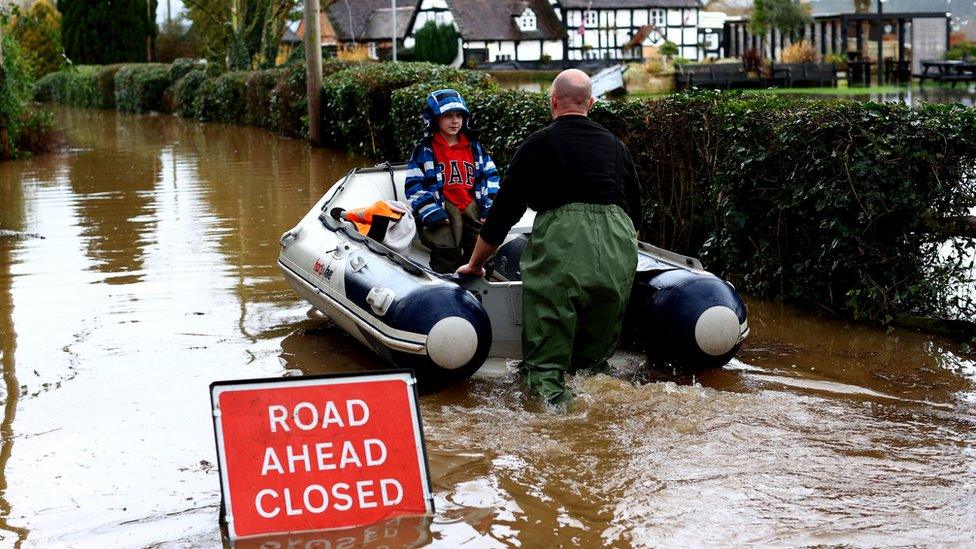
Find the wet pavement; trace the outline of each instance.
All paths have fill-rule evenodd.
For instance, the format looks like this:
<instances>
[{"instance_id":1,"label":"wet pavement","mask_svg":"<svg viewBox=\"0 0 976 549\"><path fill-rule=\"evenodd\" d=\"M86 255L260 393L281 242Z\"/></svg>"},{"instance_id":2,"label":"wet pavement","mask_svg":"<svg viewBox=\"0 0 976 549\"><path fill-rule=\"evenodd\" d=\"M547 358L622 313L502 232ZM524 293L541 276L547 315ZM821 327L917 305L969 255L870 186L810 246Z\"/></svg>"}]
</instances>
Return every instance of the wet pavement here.
<instances>
[{"instance_id":1,"label":"wet pavement","mask_svg":"<svg viewBox=\"0 0 976 549\"><path fill-rule=\"evenodd\" d=\"M333 151L309 150L304 143L250 128L195 123L167 116L134 116L101 111L61 110L58 115L76 148L63 154L0 164L0 359L4 375L0 457L0 546L221 546L220 493L207 386L217 380L384 368L379 359L314 311L291 291L275 266L278 236L296 222L336 178L368 160ZM752 335L740 357L727 367L695 376L648 370L638 355L623 353L615 361L615 375L573 378L578 400L566 413L555 413L526 398L507 365L493 362L463 385L420 399L438 513L352 530L241 546L285 547L296 540L324 547L365 545L508 546L600 545L633 546L743 545L954 546L972 544L976 529L976 361L956 343L906 331L886 331L822 319L780 304L749 301Z\"/></svg>"}]
</instances>

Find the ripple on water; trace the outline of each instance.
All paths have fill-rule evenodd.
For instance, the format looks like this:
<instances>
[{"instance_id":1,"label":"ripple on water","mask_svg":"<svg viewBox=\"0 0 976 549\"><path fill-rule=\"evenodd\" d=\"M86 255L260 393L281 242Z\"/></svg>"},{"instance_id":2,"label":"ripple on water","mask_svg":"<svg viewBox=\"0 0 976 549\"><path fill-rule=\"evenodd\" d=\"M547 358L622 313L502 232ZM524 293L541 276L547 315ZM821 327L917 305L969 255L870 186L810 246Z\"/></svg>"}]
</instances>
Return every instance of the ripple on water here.
<instances>
[{"instance_id":1,"label":"ripple on water","mask_svg":"<svg viewBox=\"0 0 976 549\"><path fill-rule=\"evenodd\" d=\"M741 393L663 382L637 385L606 375L572 377L571 385L579 397L565 413L532 406L513 378L472 382L469 401L462 404L439 403L436 395L425 402L424 416L432 468L440 499L453 508L491 508L497 521L510 525L502 538L487 528L481 535L507 542L533 543L555 538L569 542L649 545L769 543L790 545L846 542L861 545L919 541L926 532L948 541L968 541L976 513L976 488L972 482L971 457L975 439L967 423L942 419L936 430L928 414L947 412L855 401L838 401L771 390Z\"/></svg>"}]
</instances>

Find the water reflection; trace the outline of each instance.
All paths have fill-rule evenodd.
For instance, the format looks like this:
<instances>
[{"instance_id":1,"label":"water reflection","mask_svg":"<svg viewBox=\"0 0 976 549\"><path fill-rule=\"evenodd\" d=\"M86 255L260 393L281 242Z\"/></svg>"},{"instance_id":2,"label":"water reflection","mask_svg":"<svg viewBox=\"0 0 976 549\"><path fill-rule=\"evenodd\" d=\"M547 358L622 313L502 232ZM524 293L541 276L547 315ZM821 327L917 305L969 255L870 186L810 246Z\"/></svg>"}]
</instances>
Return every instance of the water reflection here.
<instances>
[{"instance_id":1,"label":"water reflection","mask_svg":"<svg viewBox=\"0 0 976 549\"><path fill-rule=\"evenodd\" d=\"M19 186L13 185L12 181L0 178L0 195L3 199L0 203L0 228L10 232L5 236L0 236L0 365L3 377L3 415L0 424L0 532L6 532L13 535L14 543L18 548L26 538L28 531L10 522L11 506L6 493L8 485L5 473L13 448L15 436L13 425L20 397L20 388L15 357L17 344L17 335L13 320L13 302L11 288L12 277L10 271L12 265L16 242L14 233L23 233L23 195ZM5 539L8 535L0 535L0 539Z\"/></svg>"},{"instance_id":2,"label":"water reflection","mask_svg":"<svg viewBox=\"0 0 976 549\"><path fill-rule=\"evenodd\" d=\"M306 548L310 549L353 548L414 548L429 544L431 540L431 517L400 517L363 527L296 534L269 536L241 540L229 545L235 549L285 549Z\"/></svg>"},{"instance_id":3,"label":"water reflection","mask_svg":"<svg viewBox=\"0 0 976 549\"><path fill-rule=\"evenodd\" d=\"M971 89L965 86L954 88L939 85L929 84L924 86L913 85L900 87L892 86L881 88L865 88L861 94L856 88L850 88L842 93L833 94L820 91L816 93L805 94L800 90L792 90L791 95L816 99L840 99L860 101L875 101L889 103L901 103L913 106L917 106L923 103L960 104L967 106L973 106L976 95L976 89Z\"/></svg>"},{"instance_id":4,"label":"water reflection","mask_svg":"<svg viewBox=\"0 0 976 549\"><path fill-rule=\"evenodd\" d=\"M895 103L903 103L916 106L922 103L956 103L968 106L973 106L976 95L976 90L969 89L968 84L957 89L932 84L924 86L908 86L893 91L871 92L863 94L852 94L844 97L856 100L868 100Z\"/></svg>"},{"instance_id":5,"label":"water reflection","mask_svg":"<svg viewBox=\"0 0 976 549\"><path fill-rule=\"evenodd\" d=\"M67 154L0 164L0 229L35 233L45 238L0 237L0 341L7 394L2 429L0 527L39 546L216 546L222 543L217 520L220 502L208 394L210 381L385 368L378 358L299 299L284 282L275 264L278 238L349 168L369 162L252 129L98 111L66 110L58 113L78 148ZM752 336L739 361L724 369L693 375L646 369L639 354L623 354L614 361L614 376L575 376L570 381L579 398L566 412L554 412L526 396L510 364L491 362L463 385L420 399L438 513L349 531L264 540L269 543L379 544L390 531L389 545L556 545L912 545L969 543L976 514L976 363L953 342L902 331L891 332L826 320L781 305L750 302Z\"/></svg>"}]
</instances>

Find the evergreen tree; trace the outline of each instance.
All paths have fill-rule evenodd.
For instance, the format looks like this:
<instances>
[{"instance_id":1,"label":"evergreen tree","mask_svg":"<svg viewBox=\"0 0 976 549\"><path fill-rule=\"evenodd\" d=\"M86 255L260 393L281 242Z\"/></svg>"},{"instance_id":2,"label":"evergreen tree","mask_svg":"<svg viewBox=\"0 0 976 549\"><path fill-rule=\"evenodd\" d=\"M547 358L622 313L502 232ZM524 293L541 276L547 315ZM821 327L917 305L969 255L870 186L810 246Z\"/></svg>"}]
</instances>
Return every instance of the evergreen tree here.
<instances>
[{"instance_id":1,"label":"evergreen tree","mask_svg":"<svg viewBox=\"0 0 976 549\"><path fill-rule=\"evenodd\" d=\"M62 38L66 56L75 64L107 64L111 63L148 61L147 39L151 50L156 33L156 0L139 0L58 0L58 8L62 15Z\"/></svg>"},{"instance_id":2,"label":"evergreen tree","mask_svg":"<svg viewBox=\"0 0 976 549\"><path fill-rule=\"evenodd\" d=\"M414 51L415 58L419 61L428 61L446 65L451 63L456 59L458 48L458 37L457 33L452 25L437 25L434 21L430 21L416 32Z\"/></svg>"}]
</instances>

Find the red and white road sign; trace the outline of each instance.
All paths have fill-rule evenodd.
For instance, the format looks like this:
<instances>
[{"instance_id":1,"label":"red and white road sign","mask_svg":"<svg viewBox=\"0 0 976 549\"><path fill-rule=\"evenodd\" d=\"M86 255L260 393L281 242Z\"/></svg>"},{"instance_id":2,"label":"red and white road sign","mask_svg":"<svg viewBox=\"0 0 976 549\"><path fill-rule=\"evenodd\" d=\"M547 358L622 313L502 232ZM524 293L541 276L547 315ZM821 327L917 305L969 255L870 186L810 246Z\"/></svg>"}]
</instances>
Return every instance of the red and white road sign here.
<instances>
[{"instance_id":1,"label":"red and white road sign","mask_svg":"<svg viewBox=\"0 0 976 549\"><path fill-rule=\"evenodd\" d=\"M398 515L432 513L433 503L413 375L408 370L385 373L337 375L216 382L210 386L226 523L231 538L360 526Z\"/></svg>"}]
</instances>

